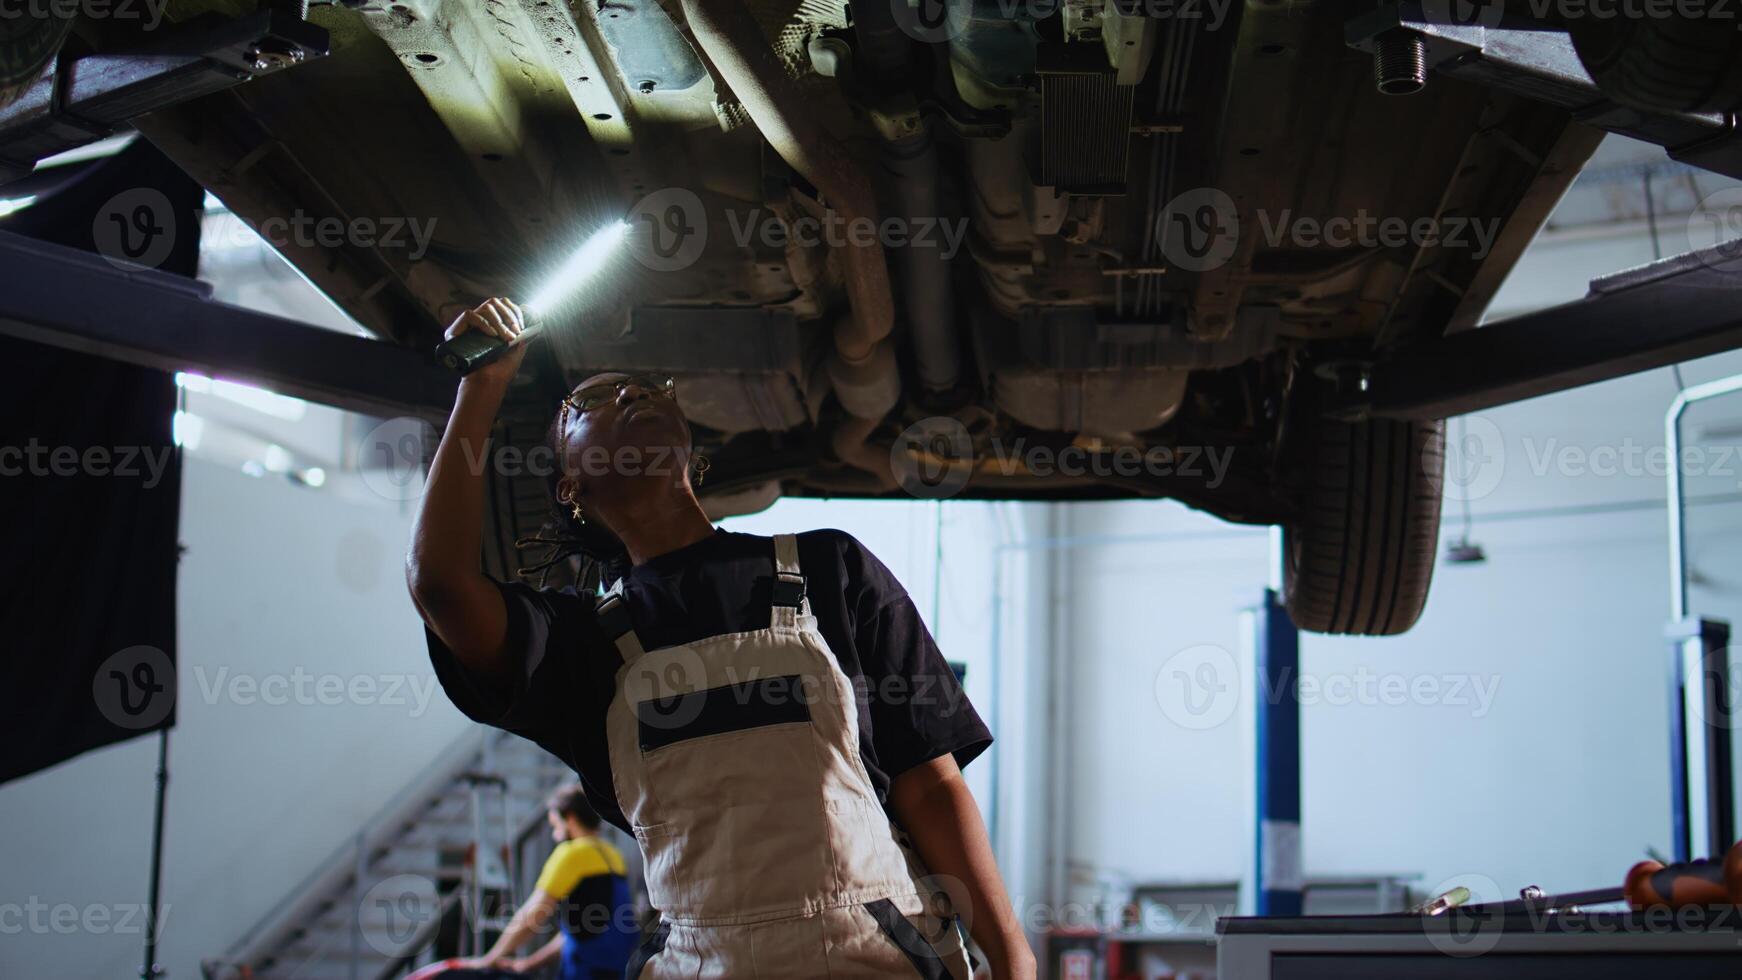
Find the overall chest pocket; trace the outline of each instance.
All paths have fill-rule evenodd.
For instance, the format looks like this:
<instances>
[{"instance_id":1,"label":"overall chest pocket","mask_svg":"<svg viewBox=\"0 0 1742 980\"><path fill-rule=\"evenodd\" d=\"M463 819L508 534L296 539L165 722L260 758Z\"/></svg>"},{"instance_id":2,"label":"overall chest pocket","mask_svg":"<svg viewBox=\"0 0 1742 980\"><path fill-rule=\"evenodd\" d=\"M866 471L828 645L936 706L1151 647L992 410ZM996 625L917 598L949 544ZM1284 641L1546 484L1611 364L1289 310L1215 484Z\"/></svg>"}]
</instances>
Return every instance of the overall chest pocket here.
<instances>
[{"instance_id":1,"label":"overall chest pocket","mask_svg":"<svg viewBox=\"0 0 1742 980\"><path fill-rule=\"evenodd\" d=\"M782 675L639 702L634 706L643 768L649 793L656 802L655 822L636 827L648 864L650 897L666 914L693 919L795 912L815 905L836 885L826 813L822 756L802 675Z\"/></svg>"},{"instance_id":2,"label":"overall chest pocket","mask_svg":"<svg viewBox=\"0 0 1742 980\"><path fill-rule=\"evenodd\" d=\"M812 686L803 675L793 674L763 678L641 701L635 705L640 750L645 754L690 740L781 725L811 723Z\"/></svg>"}]
</instances>

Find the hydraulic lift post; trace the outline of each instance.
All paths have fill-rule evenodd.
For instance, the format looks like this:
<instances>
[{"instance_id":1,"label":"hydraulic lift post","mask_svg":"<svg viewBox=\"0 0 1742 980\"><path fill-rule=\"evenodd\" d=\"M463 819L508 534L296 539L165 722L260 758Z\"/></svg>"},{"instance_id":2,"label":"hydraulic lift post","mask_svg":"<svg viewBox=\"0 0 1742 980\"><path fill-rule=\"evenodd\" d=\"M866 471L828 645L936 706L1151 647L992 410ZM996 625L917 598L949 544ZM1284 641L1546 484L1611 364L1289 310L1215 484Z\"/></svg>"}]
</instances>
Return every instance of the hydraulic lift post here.
<instances>
[{"instance_id":1,"label":"hydraulic lift post","mask_svg":"<svg viewBox=\"0 0 1742 980\"><path fill-rule=\"evenodd\" d=\"M1673 854L1677 863L1705 857L1721 857L1735 843L1732 762L1730 672L1728 658L1729 626L1721 621L1692 617L1670 625L1665 634L1670 642L1670 763Z\"/></svg>"},{"instance_id":2,"label":"hydraulic lift post","mask_svg":"<svg viewBox=\"0 0 1742 980\"><path fill-rule=\"evenodd\" d=\"M1240 901L1257 916L1297 916L1302 913L1304 890L1301 811L1300 703L1299 696L1300 655L1299 632L1283 603L1284 549L1281 527L1271 527L1269 545L1269 582L1252 605L1242 609L1240 622L1244 661L1251 664L1254 732L1254 846L1250 877L1243 887L1250 889L1250 902Z\"/></svg>"},{"instance_id":3,"label":"hydraulic lift post","mask_svg":"<svg viewBox=\"0 0 1742 980\"><path fill-rule=\"evenodd\" d=\"M1252 650L1255 729L1256 827L1253 880L1255 914L1262 916L1299 916L1303 909L1304 882L1302 851L1299 671L1299 633L1275 587L1263 590L1256 605L1247 612Z\"/></svg>"}]
</instances>

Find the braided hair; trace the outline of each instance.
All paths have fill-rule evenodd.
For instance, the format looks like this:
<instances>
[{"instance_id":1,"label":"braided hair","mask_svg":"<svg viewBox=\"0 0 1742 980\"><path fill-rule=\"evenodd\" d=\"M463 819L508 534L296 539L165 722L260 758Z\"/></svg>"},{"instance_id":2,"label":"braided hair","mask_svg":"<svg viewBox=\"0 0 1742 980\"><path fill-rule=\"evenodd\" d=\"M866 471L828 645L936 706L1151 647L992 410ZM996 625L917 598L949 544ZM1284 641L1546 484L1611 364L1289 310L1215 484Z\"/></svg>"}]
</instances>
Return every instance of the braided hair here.
<instances>
[{"instance_id":1,"label":"braided hair","mask_svg":"<svg viewBox=\"0 0 1742 980\"><path fill-rule=\"evenodd\" d=\"M570 506L560 496L560 481L564 474L564 442L567 407L566 401L546 432L545 445L556 464L548 468L546 478L551 517L536 534L520 538L515 543L517 549L524 551L542 547L547 550L538 560L517 570L524 579L538 573L538 587L543 588L552 569L568 565L574 571L576 588L583 594L595 594L603 583L625 577L631 564L626 547L600 520L585 522L576 519ZM570 560L579 558L578 567Z\"/></svg>"}]
</instances>

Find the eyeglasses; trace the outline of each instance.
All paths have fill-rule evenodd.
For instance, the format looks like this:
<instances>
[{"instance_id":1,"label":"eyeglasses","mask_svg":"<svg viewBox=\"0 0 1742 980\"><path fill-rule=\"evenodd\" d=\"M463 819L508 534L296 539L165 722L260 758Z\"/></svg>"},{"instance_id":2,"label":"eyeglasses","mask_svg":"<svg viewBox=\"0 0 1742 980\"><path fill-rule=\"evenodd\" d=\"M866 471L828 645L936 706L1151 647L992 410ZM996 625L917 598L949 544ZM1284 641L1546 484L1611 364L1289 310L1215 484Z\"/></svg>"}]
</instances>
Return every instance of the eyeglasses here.
<instances>
[{"instance_id":1,"label":"eyeglasses","mask_svg":"<svg viewBox=\"0 0 1742 980\"><path fill-rule=\"evenodd\" d=\"M616 381L590 385L578 388L563 399L563 403L572 408L578 413L585 413L601 407L617 399L625 389L632 386L675 399L675 381L671 376L645 374L629 376Z\"/></svg>"}]
</instances>

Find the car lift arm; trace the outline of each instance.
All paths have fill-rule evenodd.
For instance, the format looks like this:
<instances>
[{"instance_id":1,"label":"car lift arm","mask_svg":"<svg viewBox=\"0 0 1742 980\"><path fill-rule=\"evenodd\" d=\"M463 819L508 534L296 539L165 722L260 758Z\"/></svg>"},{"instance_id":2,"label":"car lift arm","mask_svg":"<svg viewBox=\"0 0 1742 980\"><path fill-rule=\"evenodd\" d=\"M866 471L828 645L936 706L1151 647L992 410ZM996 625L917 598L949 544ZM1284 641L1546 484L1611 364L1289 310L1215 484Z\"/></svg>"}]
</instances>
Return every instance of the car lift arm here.
<instances>
[{"instance_id":1,"label":"car lift arm","mask_svg":"<svg viewBox=\"0 0 1742 980\"><path fill-rule=\"evenodd\" d=\"M1380 417L1429 420L1469 413L1742 347L1742 240L1736 240L1593 280L1584 299L1403 348L1371 366L1363 391L1358 384L1335 406L1334 414L1347 418Z\"/></svg>"},{"instance_id":2,"label":"car lift arm","mask_svg":"<svg viewBox=\"0 0 1742 980\"><path fill-rule=\"evenodd\" d=\"M0 334L165 370L197 372L258 385L284 394L375 416L413 416L444 421L455 397L456 379L424 353L386 342L353 336L214 301L209 284L158 271L123 265L101 256L0 231L0 269L6 269L6 289L0 289Z\"/></svg>"},{"instance_id":3,"label":"car lift arm","mask_svg":"<svg viewBox=\"0 0 1742 980\"><path fill-rule=\"evenodd\" d=\"M1402 30L1422 38L1426 67L1446 76L1505 91L1567 110L1576 121L1607 131L1662 146L1673 159L1720 174L1742 179L1742 138L1736 114L1650 111L1620 105L1603 94L1586 72L1566 34L1540 26L1516 25L1502 16L1494 26L1443 23L1430 17L1419 0L1388 4L1345 23L1346 44L1361 51L1375 52L1381 38ZM1500 15L1500 4L1472 6ZM1446 11L1463 5L1435 4Z\"/></svg>"},{"instance_id":4,"label":"car lift arm","mask_svg":"<svg viewBox=\"0 0 1742 980\"><path fill-rule=\"evenodd\" d=\"M11 273L9 289L0 290L0 333L168 370L213 373L352 411L443 420L453 401L456 381L423 353L382 341L353 337L211 300L208 285L182 277L114 264L99 256L0 231L0 265ZM1742 240L1672 258L1593 281L1581 300L1404 348L1368 367L1365 387L1353 386L1331 409L1336 416L1436 419L1472 412L1742 347Z\"/></svg>"},{"instance_id":5,"label":"car lift arm","mask_svg":"<svg viewBox=\"0 0 1742 980\"><path fill-rule=\"evenodd\" d=\"M0 107L0 184L28 175L37 161L124 130L132 118L246 82L329 54L329 32L281 9L234 18L206 15L160 29L150 43L135 49L73 56L62 50L43 74L17 101Z\"/></svg>"}]
</instances>

